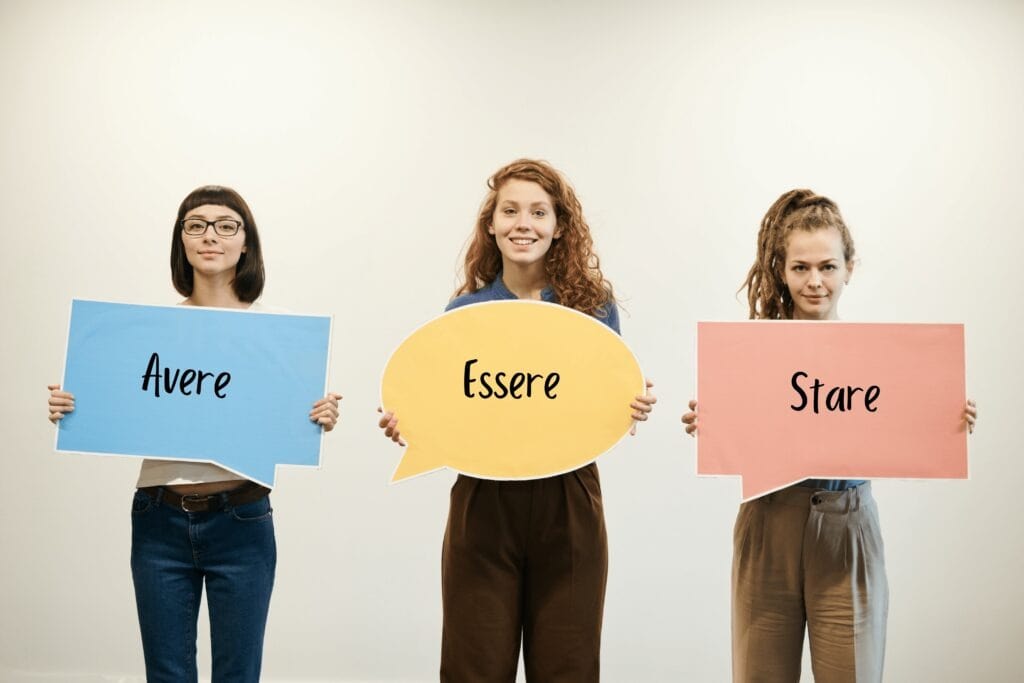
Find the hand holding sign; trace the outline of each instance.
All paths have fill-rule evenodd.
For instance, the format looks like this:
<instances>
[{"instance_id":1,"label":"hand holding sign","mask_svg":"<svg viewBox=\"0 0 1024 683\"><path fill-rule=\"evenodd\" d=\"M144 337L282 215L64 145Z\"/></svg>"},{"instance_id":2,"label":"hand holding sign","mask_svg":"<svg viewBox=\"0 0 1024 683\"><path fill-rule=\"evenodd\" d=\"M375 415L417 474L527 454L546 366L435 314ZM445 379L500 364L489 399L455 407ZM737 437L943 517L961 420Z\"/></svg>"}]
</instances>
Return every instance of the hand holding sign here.
<instances>
[{"instance_id":1,"label":"hand holding sign","mask_svg":"<svg viewBox=\"0 0 1024 683\"><path fill-rule=\"evenodd\" d=\"M643 393L644 379L634 355L615 333L589 316L555 304L523 301L506 301L472 305L451 311L424 325L407 338L389 359L382 378L382 404L387 410L380 427L396 429L392 416L401 414L402 434L410 444L395 473L395 481L446 466L463 473L493 479L532 479L566 472L592 461L609 449L629 430L633 420L628 407L638 393Z\"/></svg>"},{"instance_id":2,"label":"hand holding sign","mask_svg":"<svg viewBox=\"0 0 1024 683\"><path fill-rule=\"evenodd\" d=\"M50 397L48 401L49 419L54 425L66 415L74 410L74 396L68 392L62 391L60 384L51 384L47 387L50 392Z\"/></svg>"},{"instance_id":3,"label":"hand holding sign","mask_svg":"<svg viewBox=\"0 0 1024 683\"><path fill-rule=\"evenodd\" d=\"M750 499L809 477L853 479L884 477L967 478L966 424L974 424L973 404L965 411L963 327L959 325L862 324L831 322L755 322L739 323L698 323L698 393L700 404L700 438L698 442L698 474L717 475L738 474L743 476L743 498ZM696 402L683 417L688 434L697 429Z\"/></svg>"}]
</instances>

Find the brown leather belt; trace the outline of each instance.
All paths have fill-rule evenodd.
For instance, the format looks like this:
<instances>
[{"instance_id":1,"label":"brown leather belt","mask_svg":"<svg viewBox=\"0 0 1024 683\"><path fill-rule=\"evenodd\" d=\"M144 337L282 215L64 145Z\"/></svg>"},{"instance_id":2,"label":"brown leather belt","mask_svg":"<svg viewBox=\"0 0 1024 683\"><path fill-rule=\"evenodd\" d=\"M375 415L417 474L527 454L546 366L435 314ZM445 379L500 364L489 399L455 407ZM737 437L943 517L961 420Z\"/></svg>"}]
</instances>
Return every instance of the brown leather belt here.
<instances>
[{"instance_id":1,"label":"brown leather belt","mask_svg":"<svg viewBox=\"0 0 1024 683\"><path fill-rule=\"evenodd\" d=\"M247 482L237 488L207 495L180 495L165 487L159 486L144 487L137 490L145 493L154 500L187 512L214 512L256 501L270 494L270 489L252 482Z\"/></svg>"}]
</instances>

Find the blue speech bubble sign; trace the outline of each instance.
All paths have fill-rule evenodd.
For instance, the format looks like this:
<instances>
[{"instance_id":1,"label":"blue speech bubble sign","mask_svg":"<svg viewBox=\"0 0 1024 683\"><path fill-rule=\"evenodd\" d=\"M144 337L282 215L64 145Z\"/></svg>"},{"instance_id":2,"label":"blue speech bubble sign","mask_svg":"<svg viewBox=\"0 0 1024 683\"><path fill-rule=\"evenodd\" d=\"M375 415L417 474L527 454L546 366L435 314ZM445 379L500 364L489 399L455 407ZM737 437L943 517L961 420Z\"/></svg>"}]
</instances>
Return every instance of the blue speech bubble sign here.
<instances>
[{"instance_id":1,"label":"blue speech bubble sign","mask_svg":"<svg viewBox=\"0 0 1024 683\"><path fill-rule=\"evenodd\" d=\"M325 316L295 315L180 306L149 306L73 299L62 388L75 395L75 410L59 422L56 451L121 455L213 463L272 488L277 464L319 466L322 429L307 416L313 403L325 393L332 318Z\"/></svg>"}]
</instances>

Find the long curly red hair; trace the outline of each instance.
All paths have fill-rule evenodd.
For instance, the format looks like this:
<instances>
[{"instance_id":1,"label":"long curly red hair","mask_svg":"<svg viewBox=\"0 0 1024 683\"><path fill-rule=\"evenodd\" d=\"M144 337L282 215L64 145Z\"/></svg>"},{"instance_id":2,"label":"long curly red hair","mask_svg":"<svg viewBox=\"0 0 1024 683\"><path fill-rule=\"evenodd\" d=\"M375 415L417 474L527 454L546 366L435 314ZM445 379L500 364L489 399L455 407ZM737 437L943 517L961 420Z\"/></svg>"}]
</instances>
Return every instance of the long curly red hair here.
<instances>
[{"instance_id":1,"label":"long curly red hair","mask_svg":"<svg viewBox=\"0 0 1024 683\"><path fill-rule=\"evenodd\" d=\"M502 270L502 258L494 236L489 233L497 203L498 192L507 181L515 179L537 183L553 200L557 223L562 235L553 242L545 257L545 269L549 284L560 304L600 318L608 316L608 305L614 305L613 287L602 275L598 256L593 249L593 240L580 203L572 186L561 173L544 161L523 158L512 162L496 171L488 180L488 192L479 210L472 240L466 251L463 283L456 289L455 296L479 290L495 280Z\"/></svg>"}]
</instances>

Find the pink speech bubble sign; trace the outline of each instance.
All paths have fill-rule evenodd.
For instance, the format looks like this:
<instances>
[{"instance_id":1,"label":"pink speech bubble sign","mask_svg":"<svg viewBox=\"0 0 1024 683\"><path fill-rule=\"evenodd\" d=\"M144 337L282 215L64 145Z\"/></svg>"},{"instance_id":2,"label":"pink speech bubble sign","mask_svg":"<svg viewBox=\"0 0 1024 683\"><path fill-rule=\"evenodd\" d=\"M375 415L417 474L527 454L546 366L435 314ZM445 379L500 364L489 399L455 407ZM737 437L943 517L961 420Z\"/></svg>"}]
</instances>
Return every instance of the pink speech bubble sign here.
<instances>
[{"instance_id":1,"label":"pink speech bubble sign","mask_svg":"<svg viewBox=\"0 0 1024 683\"><path fill-rule=\"evenodd\" d=\"M742 475L743 500L749 500L807 478L861 479L876 478L968 478L966 428L962 415L965 403L964 336L961 324L900 324L776 321L698 323L698 475ZM829 391L841 386L846 410L828 410ZM818 391L818 413L813 411L813 384L816 378L824 384ZM795 372L808 374L795 380L807 397L805 402L793 386ZM866 406L870 386L878 387L877 397ZM839 391L832 392L831 407L836 407ZM848 399L848 387L861 387Z\"/></svg>"}]
</instances>

